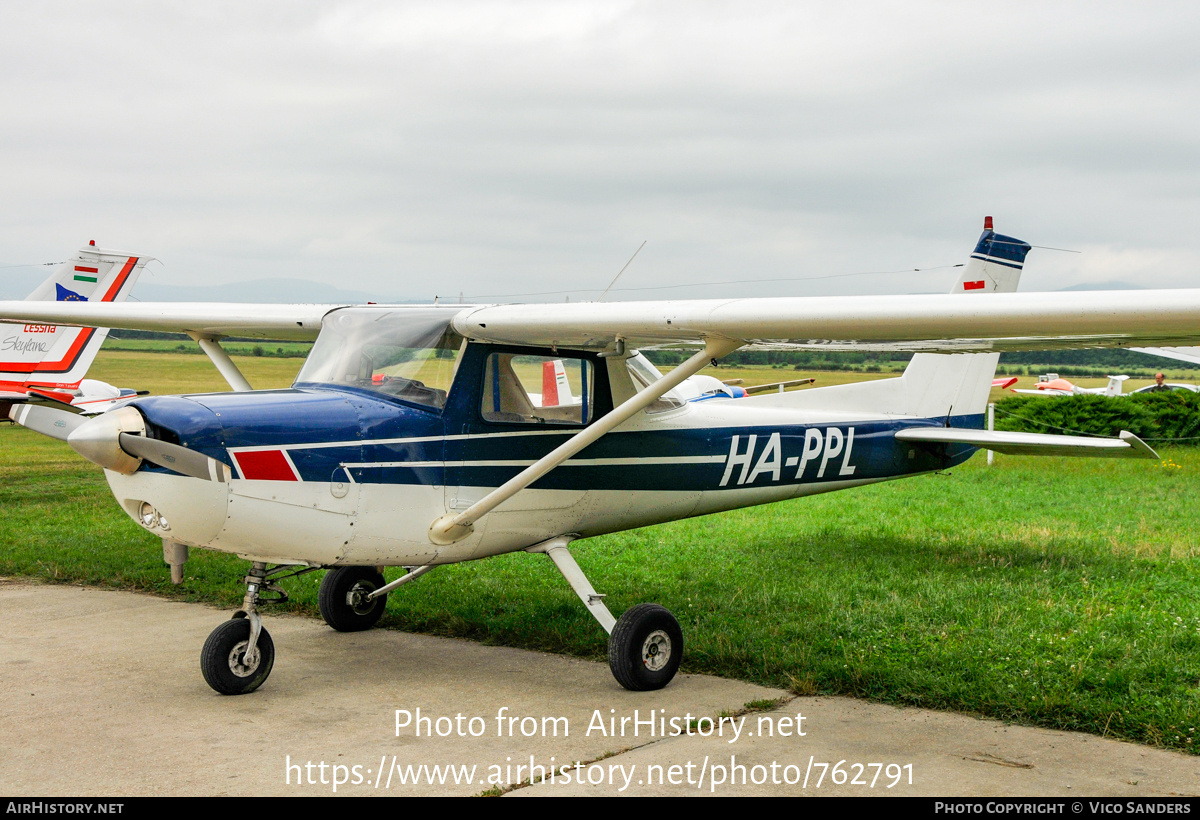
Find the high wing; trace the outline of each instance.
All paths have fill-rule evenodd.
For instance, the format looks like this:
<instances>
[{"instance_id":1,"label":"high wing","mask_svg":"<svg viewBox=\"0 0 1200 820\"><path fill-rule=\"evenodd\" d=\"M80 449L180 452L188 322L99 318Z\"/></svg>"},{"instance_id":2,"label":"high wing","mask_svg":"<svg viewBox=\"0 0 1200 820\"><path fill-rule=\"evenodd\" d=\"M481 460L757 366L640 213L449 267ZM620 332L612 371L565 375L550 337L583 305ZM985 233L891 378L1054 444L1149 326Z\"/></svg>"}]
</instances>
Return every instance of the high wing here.
<instances>
[{"instance_id":1,"label":"high wing","mask_svg":"<svg viewBox=\"0 0 1200 820\"><path fill-rule=\"evenodd\" d=\"M463 311L454 320L455 329L466 337L500 343L589 348L605 347L618 338L635 347L685 344L707 339L727 339L751 345L771 347L810 346L846 347L858 350L893 349L928 352L967 352L1086 347L1120 347L1155 339L1154 344L1190 344L1200 339L1200 289L1145 291L1099 291L1077 294L1069 306L1047 303L1042 293L984 293L967 300L952 294L925 295L776 298L555 305L552 312L540 304L479 307Z\"/></svg>"},{"instance_id":2,"label":"high wing","mask_svg":"<svg viewBox=\"0 0 1200 820\"><path fill-rule=\"evenodd\" d=\"M82 302L45 303L5 301L0 303L0 320L103 327L168 332L193 333L203 337L216 338L227 336L300 340L314 340L320 329L322 317L330 311L346 305L142 302L117 304Z\"/></svg>"},{"instance_id":3,"label":"high wing","mask_svg":"<svg viewBox=\"0 0 1200 820\"><path fill-rule=\"evenodd\" d=\"M986 293L966 300L951 294L926 295L771 298L713 300L471 306L449 305L441 308L455 313L452 325L465 337L487 342L600 350L620 341L632 347L685 346L712 340L767 347L819 346L863 350L905 350L917 352L977 352L1032 349L1186 345L1200 344L1200 289L1135 291L1097 291L1075 294L1070 305L1050 304L1038 293ZM325 315L346 305L183 303L43 303L0 301L0 320L181 332L208 338L231 336L307 340L317 337ZM391 310L404 306L378 306Z\"/></svg>"}]
</instances>

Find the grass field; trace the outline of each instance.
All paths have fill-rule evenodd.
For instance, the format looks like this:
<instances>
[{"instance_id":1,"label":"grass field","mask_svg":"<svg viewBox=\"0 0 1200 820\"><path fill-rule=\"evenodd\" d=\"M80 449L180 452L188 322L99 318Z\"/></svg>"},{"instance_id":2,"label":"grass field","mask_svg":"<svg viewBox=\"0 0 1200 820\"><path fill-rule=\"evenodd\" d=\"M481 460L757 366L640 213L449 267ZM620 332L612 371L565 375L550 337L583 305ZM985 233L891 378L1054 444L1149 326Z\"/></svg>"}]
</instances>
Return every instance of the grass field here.
<instances>
[{"instance_id":1,"label":"grass field","mask_svg":"<svg viewBox=\"0 0 1200 820\"><path fill-rule=\"evenodd\" d=\"M576 558L615 613L642 601L656 601L676 612L688 646L683 668L779 686L801 693L836 693L978 714L1061 729L1075 729L1200 753L1200 546L1195 512L1200 508L1200 450L1165 450L1166 463L999 457L990 469L980 456L949 474L928 476L622 533L577 543ZM0 429L0 498L9 520L0 539L0 573L132 589L237 607L245 562L195 549L184 586L170 587L158 542L126 518L113 503L100 472L58 443L13 427ZM603 659L606 638L547 559L520 554L439 569L390 596L385 626ZM92 374L124 386L193 383L193 389L223 389L205 359L105 352ZM300 360L251 357L240 361L255 387L288 383ZM290 582L288 610L315 614L319 572ZM767 367L764 382L782 377Z\"/></svg>"}]
</instances>

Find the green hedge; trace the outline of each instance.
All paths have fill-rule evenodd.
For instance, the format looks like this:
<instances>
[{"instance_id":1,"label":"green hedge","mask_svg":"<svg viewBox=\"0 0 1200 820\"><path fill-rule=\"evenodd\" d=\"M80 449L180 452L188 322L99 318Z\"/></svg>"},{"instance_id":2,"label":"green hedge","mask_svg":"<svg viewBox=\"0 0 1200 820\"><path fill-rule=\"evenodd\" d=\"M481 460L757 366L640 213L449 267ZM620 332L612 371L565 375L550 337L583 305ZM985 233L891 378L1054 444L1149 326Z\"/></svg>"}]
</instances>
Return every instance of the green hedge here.
<instances>
[{"instance_id":1,"label":"green hedge","mask_svg":"<svg viewBox=\"0 0 1200 820\"><path fill-rule=\"evenodd\" d=\"M997 430L1115 436L1123 429L1149 441L1173 440L1181 444L1200 444L1200 394L1184 391L1129 394L1121 397L1086 395L1063 397L1033 396L1013 396L997 402L995 425Z\"/></svg>"}]
</instances>

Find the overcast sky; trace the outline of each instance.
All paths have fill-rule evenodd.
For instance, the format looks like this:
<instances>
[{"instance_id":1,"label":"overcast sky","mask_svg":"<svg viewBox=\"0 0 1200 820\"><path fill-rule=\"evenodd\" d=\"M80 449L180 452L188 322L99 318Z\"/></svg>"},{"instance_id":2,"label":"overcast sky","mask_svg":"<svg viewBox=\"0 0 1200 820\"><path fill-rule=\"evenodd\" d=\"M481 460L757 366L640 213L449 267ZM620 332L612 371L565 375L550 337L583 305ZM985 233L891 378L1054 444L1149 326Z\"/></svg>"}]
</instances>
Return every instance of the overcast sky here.
<instances>
[{"instance_id":1,"label":"overcast sky","mask_svg":"<svg viewBox=\"0 0 1200 820\"><path fill-rule=\"evenodd\" d=\"M571 301L596 297L644 240L648 243L615 286L608 299L947 291L969 253L989 213L1002 233L1081 254L1037 249L1030 256L1022 289L1045 290L1117 279L1145 287L1200 286L1200 3L644 2L50 2L0 4L0 175L6 217L0 225L0 265L59 261L86 240L162 259L144 281L165 285L217 284L274 277L309 279L383 299L453 297L520 301L514 294L572 291Z\"/></svg>"}]
</instances>

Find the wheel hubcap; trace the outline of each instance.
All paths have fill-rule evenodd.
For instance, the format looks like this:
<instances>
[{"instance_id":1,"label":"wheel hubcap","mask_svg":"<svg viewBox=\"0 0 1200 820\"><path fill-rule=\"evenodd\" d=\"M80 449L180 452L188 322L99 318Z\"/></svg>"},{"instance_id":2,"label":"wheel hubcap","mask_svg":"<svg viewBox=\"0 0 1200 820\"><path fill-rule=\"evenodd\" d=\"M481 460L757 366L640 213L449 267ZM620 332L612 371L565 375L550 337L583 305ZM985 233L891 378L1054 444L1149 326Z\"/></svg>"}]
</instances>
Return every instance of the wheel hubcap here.
<instances>
[{"instance_id":1,"label":"wheel hubcap","mask_svg":"<svg viewBox=\"0 0 1200 820\"><path fill-rule=\"evenodd\" d=\"M347 603L354 613L361 616L369 614L373 610L378 601L368 599L367 595L375 589L374 585L364 582L357 582L347 595Z\"/></svg>"},{"instance_id":2,"label":"wheel hubcap","mask_svg":"<svg viewBox=\"0 0 1200 820\"><path fill-rule=\"evenodd\" d=\"M249 677L256 671L259 665L260 655L256 649L253 659L247 659L246 652L249 640L238 642L229 653L228 661L230 670L238 677Z\"/></svg>"},{"instance_id":3,"label":"wheel hubcap","mask_svg":"<svg viewBox=\"0 0 1200 820\"><path fill-rule=\"evenodd\" d=\"M641 655L643 664L651 671L658 671L664 668L670 660L671 650L671 642L669 637L663 630L657 630L648 635L642 646Z\"/></svg>"}]
</instances>

